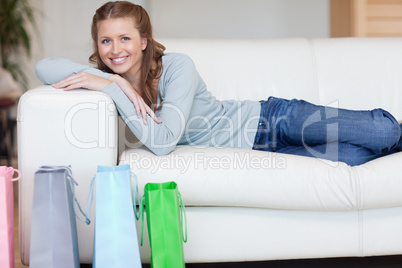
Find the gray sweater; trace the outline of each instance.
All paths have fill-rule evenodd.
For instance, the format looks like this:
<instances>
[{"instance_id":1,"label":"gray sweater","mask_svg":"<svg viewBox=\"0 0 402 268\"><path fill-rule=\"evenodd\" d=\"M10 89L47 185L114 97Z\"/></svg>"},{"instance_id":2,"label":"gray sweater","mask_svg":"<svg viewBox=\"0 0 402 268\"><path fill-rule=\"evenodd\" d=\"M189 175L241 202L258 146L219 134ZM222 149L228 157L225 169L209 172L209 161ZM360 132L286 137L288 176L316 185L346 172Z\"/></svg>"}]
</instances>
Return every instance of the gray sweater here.
<instances>
[{"instance_id":1,"label":"gray sweater","mask_svg":"<svg viewBox=\"0 0 402 268\"><path fill-rule=\"evenodd\" d=\"M186 54L168 53L161 58L163 67L158 87L162 97L162 108L155 113L163 123L157 124L148 116L148 124L144 124L141 118L137 117L134 105L119 87L113 83L101 90L112 98L121 116L136 137L153 152L158 155L164 155L169 153L178 145L186 145L242 148L251 149L253 144L257 129L261 107L259 101L237 101L231 100L219 101L208 91L204 82L196 70L193 62ZM111 74L61 58L47 58L38 62L36 66L36 75L43 83L48 85L58 82L68 76L80 72L90 73L104 78L109 79Z\"/></svg>"}]
</instances>

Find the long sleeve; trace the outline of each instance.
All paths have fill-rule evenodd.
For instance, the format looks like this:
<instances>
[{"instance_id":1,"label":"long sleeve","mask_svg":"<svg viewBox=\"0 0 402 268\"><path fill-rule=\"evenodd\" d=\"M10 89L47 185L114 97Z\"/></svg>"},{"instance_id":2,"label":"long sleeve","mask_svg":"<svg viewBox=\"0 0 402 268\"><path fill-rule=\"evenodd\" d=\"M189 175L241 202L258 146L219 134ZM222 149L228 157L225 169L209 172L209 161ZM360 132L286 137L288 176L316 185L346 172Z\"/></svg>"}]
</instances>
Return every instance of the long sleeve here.
<instances>
[{"instance_id":1,"label":"long sleeve","mask_svg":"<svg viewBox=\"0 0 402 268\"><path fill-rule=\"evenodd\" d=\"M192 145L222 147L231 147L251 149L253 144L259 121L261 106L258 101L237 101L231 100L219 101L208 91L206 85L198 73L192 60L184 54L168 53L162 57L162 72L157 86L162 98L162 108L155 113L163 123L158 124L147 114L147 124L143 123L142 115L139 119L134 105L116 83L112 83L101 90L112 98L121 116L135 136L156 155L164 155L169 153L178 145ZM73 74L85 72L108 79L112 76L95 68L75 63L69 60L60 58L47 58L37 63L36 68L37 77L45 84L53 84Z\"/></svg>"},{"instance_id":2,"label":"long sleeve","mask_svg":"<svg viewBox=\"0 0 402 268\"><path fill-rule=\"evenodd\" d=\"M148 116L147 120L148 124L144 124L142 118L138 118L133 104L123 92L114 84L108 86L102 91L107 94L115 101L117 108L123 119L136 137L156 155L164 155L170 153L175 147L181 138L183 134L191 110L194 97L198 83L198 74L193 63L190 58L181 55L174 58L174 60L168 64L164 64L164 73L161 77L159 83L159 88L163 97L162 108L157 112L157 116L161 119L162 123L158 124Z\"/></svg>"},{"instance_id":3,"label":"long sleeve","mask_svg":"<svg viewBox=\"0 0 402 268\"><path fill-rule=\"evenodd\" d=\"M101 90L113 99L120 114L130 129L137 138L154 153L158 155L164 155L170 153L175 147L181 138L183 134L191 110L194 97L197 88L199 76L191 59L183 55L178 55L167 64L163 66L164 72L159 82L159 88L163 97L162 108L157 112L157 116L163 121L159 125L148 115L147 120L148 124L144 124L142 118L137 117L136 109L133 104L115 82ZM47 58L38 62L36 66L36 73L39 79L45 84L53 84L73 74L81 72L87 72L108 79L110 78L111 74L105 73L97 69L76 63L70 60L59 58Z\"/></svg>"},{"instance_id":4,"label":"long sleeve","mask_svg":"<svg viewBox=\"0 0 402 268\"><path fill-rule=\"evenodd\" d=\"M99 76L108 79L110 78L111 74L103 72L98 69L90 67L85 65L79 64L67 59L61 58L46 58L41 60L36 64L35 69L36 74L39 80L46 85L50 85L58 82L71 75L79 73L84 72Z\"/></svg>"}]
</instances>

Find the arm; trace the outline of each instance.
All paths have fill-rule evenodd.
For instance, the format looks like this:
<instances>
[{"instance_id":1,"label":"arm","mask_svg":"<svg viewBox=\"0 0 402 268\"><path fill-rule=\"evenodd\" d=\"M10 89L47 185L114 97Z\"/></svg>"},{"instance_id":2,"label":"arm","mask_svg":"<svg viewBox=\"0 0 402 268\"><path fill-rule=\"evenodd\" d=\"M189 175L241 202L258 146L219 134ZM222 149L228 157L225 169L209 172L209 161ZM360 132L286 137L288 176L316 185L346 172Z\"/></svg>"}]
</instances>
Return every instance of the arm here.
<instances>
[{"instance_id":1,"label":"arm","mask_svg":"<svg viewBox=\"0 0 402 268\"><path fill-rule=\"evenodd\" d=\"M159 81L160 85L165 94L161 109L157 112L157 116L161 119L162 123L158 124L152 120L148 120L150 124L146 125L136 116L136 110L129 98L113 84L106 87L102 91L109 95L115 102L121 116L136 137L156 155L164 155L171 152L179 141L184 131L191 109L196 90L198 86L199 76L191 59L185 56L181 56L176 58L168 67L164 66L166 74L164 79Z\"/></svg>"},{"instance_id":2,"label":"arm","mask_svg":"<svg viewBox=\"0 0 402 268\"><path fill-rule=\"evenodd\" d=\"M101 77L105 79L109 79L112 74L106 73L94 68L85 65L79 64L67 59L59 58L46 58L41 60L36 64L35 69L36 74L39 80L46 85L51 85L56 83L72 75L82 72L95 75Z\"/></svg>"},{"instance_id":3,"label":"arm","mask_svg":"<svg viewBox=\"0 0 402 268\"><path fill-rule=\"evenodd\" d=\"M137 108L137 115L139 118L141 113L145 124L147 124L147 114L150 114L153 119L158 123L160 123L160 121L155 115L151 108L146 104L142 98L132 87L126 80L118 75L114 75L100 71L100 70L76 63L70 60L61 58L45 58L37 63L35 69L38 78L46 85L51 85L56 88L64 88L64 90L69 90L81 88L100 91L107 86L114 82L127 94L129 95L131 100Z\"/></svg>"}]
</instances>

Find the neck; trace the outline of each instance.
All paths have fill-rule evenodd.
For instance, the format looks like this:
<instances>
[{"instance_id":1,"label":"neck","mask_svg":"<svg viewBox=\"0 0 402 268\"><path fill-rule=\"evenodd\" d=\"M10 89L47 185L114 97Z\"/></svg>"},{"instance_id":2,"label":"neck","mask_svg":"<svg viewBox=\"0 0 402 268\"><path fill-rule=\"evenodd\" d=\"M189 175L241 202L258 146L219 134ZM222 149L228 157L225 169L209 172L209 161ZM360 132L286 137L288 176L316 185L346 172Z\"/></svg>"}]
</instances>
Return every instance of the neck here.
<instances>
[{"instance_id":1,"label":"neck","mask_svg":"<svg viewBox=\"0 0 402 268\"><path fill-rule=\"evenodd\" d=\"M141 74L139 70L135 75L123 74L122 73L122 77L126 79L133 87L137 92L138 93L141 95L143 91L141 81Z\"/></svg>"},{"instance_id":2,"label":"neck","mask_svg":"<svg viewBox=\"0 0 402 268\"><path fill-rule=\"evenodd\" d=\"M129 82L140 95L142 95L144 89L143 88L141 82L141 70L139 69L134 73L127 73L120 75L124 78ZM153 70L155 67L156 69L156 62L154 61L151 62ZM155 79L154 84L155 82L157 87L159 80L160 79Z\"/></svg>"}]
</instances>

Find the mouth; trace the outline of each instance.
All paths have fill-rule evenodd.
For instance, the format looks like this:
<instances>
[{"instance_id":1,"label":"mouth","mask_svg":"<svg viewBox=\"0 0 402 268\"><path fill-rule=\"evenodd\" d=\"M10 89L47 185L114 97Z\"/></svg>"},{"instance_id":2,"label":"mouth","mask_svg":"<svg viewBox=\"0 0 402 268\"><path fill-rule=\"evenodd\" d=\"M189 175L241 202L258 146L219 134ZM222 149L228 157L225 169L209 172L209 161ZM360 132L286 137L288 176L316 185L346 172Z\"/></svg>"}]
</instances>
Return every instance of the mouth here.
<instances>
[{"instance_id":1,"label":"mouth","mask_svg":"<svg viewBox=\"0 0 402 268\"><path fill-rule=\"evenodd\" d=\"M115 64L121 64L125 62L125 60L129 57L127 56L123 57L110 58L110 60Z\"/></svg>"}]
</instances>

